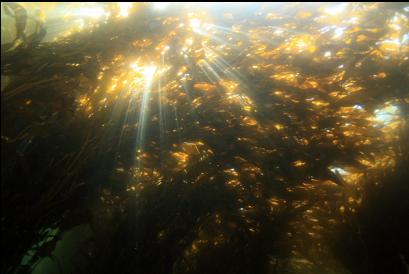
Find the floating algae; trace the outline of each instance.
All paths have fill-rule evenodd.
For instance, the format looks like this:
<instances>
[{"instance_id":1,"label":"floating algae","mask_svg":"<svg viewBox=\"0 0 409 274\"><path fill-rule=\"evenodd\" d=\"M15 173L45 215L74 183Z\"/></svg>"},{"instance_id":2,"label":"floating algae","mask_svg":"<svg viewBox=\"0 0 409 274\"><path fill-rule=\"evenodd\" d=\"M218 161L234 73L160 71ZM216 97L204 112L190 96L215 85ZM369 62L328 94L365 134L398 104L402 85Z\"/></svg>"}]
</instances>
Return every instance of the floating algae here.
<instances>
[{"instance_id":1,"label":"floating algae","mask_svg":"<svg viewBox=\"0 0 409 274\"><path fill-rule=\"evenodd\" d=\"M408 228L405 221L409 212L408 168L409 44L409 9L406 3L260 3L213 4L111 3L2 3L2 101L2 233L4 261L2 273L325 273L405 273L408 260Z\"/></svg>"}]
</instances>

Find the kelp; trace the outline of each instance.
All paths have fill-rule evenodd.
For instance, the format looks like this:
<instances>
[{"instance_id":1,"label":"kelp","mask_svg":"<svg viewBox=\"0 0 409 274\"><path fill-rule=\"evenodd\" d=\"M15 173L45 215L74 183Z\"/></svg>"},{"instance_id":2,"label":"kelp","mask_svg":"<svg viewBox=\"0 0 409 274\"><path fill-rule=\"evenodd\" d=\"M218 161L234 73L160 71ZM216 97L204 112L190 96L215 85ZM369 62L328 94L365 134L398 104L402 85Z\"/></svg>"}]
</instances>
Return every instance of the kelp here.
<instances>
[{"instance_id":1,"label":"kelp","mask_svg":"<svg viewBox=\"0 0 409 274\"><path fill-rule=\"evenodd\" d=\"M106 4L109 18L50 42L39 43L45 32L38 31L38 38L2 52L1 77L14 77L2 91L2 232L5 261L1 270L6 273L26 273L34 269L42 258L51 256L61 234L80 224L90 224L92 233L78 261L84 260L77 273L402 273L408 261L404 218L408 212L406 185L408 96L408 12L406 6L377 3L255 5L254 14L220 8L213 11L191 7L173 8L159 14L149 3L128 5ZM61 233L46 245L36 245L54 228ZM21 259L26 254L33 254L28 262Z\"/></svg>"}]
</instances>

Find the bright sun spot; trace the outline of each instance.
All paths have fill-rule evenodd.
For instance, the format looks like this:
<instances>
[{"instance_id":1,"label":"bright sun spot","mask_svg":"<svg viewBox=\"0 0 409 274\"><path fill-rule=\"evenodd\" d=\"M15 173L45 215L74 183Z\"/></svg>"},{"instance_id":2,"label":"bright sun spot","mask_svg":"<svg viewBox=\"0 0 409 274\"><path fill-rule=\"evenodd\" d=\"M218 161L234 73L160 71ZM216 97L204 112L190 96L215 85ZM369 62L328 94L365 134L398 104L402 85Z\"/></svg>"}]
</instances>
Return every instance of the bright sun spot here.
<instances>
[{"instance_id":1,"label":"bright sun spot","mask_svg":"<svg viewBox=\"0 0 409 274\"><path fill-rule=\"evenodd\" d=\"M346 3L342 3L344 4L341 4L329 7L324 10L325 12L326 13L331 15L334 16L338 15L342 13L346 10L348 4Z\"/></svg>"},{"instance_id":2,"label":"bright sun spot","mask_svg":"<svg viewBox=\"0 0 409 274\"><path fill-rule=\"evenodd\" d=\"M338 174L342 176L348 175L348 172L342 168L338 167L332 167L328 168L335 174Z\"/></svg>"},{"instance_id":3,"label":"bright sun spot","mask_svg":"<svg viewBox=\"0 0 409 274\"><path fill-rule=\"evenodd\" d=\"M80 13L81 16L94 18L98 18L106 14L105 10L103 8L99 7L94 7L96 8L81 8Z\"/></svg>"},{"instance_id":4,"label":"bright sun spot","mask_svg":"<svg viewBox=\"0 0 409 274\"><path fill-rule=\"evenodd\" d=\"M191 19L190 22L190 26L191 26L193 30L195 30L199 28L201 23L200 20L196 19Z\"/></svg>"},{"instance_id":5,"label":"bright sun spot","mask_svg":"<svg viewBox=\"0 0 409 274\"><path fill-rule=\"evenodd\" d=\"M152 79L154 74L156 70L156 66L146 66L148 67L144 67L143 72L144 75L146 79Z\"/></svg>"},{"instance_id":6,"label":"bright sun spot","mask_svg":"<svg viewBox=\"0 0 409 274\"><path fill-rule=\"evenodd\" d=\"M397 107L393 105L391 105L384 107L385 108L375 110L375 121L379 123L380 124L386 125L389 124L396 119L397 119L398 111L399 111L398 107Z\"/></svg>"},{"instance_id":7,"label":"bright sun spot","mask_svg":"<svg viewBox=\"0 0 409 274\"><path fill-rule=\"evenodd\" d=\"M333 38L341 38L344 32L345 28L343 27L337 27L336 29L335 27Z\"/></svg>"},{"instance_id":8,"label":"bright sun spot","mask_svg":"<svg viewBox=\"0 0 409 274\"><path fill-rule=\"evenodd\" d=\"M165 2L157 2L153 3L153 5L154 9L161 10L162 10L168 7L169 3Z\"/></svg>"},{"instance_id":9,"label":"bright sun spot","mask_svg":"<svg viewBox=\"0 0 409 274\"><path fill-rule=\"evenodd\" d=\"M130 67L133 71L137 73L137 75L143 76L143 79L148 82L152 80L155 73L157 69L157 67L153 65L149 66L139 66L138 64L134 63L130 65ZM137 77L137 82L141 80L143 80L139 77Z\"/></svg>"},{"instance_id":10,"label":"bright sun spot","mask_svg":"<svg viewBox=\"0 0 409 274\"><path fill-rule=\"evenodd\" d=\"M118 4L120 12L119 10L119 16L122 17L127 17L129 14L129 10L132 6L132 3L126 2L119 2Z\"/></svg>"}]
</instances>

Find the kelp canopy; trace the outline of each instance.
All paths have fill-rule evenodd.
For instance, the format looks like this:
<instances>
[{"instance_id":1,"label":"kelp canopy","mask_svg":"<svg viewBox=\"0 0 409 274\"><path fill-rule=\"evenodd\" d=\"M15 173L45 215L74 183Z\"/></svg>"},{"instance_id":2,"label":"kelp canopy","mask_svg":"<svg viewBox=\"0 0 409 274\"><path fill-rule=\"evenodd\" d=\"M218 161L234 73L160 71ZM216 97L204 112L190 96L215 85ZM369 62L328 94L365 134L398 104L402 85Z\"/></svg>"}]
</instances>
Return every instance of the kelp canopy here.
<instances>
[{"instance_id":1,"label":"kelp canopy","mask_svg":"<svg viewBox=\"0 0 409 274\"><path fill-rule=\"evenodd\" d=\"M70 30L45 41L48 19L39 13L35 30L30 35L25 27L30 4L12 5L6 3L1 6L15 23L16 37L2 46L1 61L2 218L3 273L397 273L406 273L409 259L407 218L409 214L408 157L409 55L409 8L405 3L263 4L172 4L168 5L133 3L104 4L80 13L91 17L77 21L70 15L60 17L76 24ZM74 237L83 239L68 260L56 251L68 233L85 224L88 229ZM50 265L58 266L54 272L45 272L47 258ZM81 4L74 4L74 10L81 11Z\"/></svg>"}]
</instances>

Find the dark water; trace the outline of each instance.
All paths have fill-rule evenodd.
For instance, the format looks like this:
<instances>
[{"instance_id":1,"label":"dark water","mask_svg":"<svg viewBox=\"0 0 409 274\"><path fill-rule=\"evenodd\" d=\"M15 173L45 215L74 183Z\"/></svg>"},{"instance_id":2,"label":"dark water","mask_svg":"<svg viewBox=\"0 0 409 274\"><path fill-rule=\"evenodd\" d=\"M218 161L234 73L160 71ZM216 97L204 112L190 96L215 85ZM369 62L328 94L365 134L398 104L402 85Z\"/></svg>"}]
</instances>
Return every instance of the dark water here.
<instances>
[{"instance_id":1,"label":"dark water","mask_svg":"<svg viewBox=\"0 0 409 274\"><path fill-rule=\"evenodd\" d=\"M232 3L228 4L90 3L2 3L1 99L2 181L2 208L1 227L3 256L2 273L358 273L409 273L408 226L409 206L408 163L409 49L409 5L404 3Z\"/></svg>"}]
</instances>

